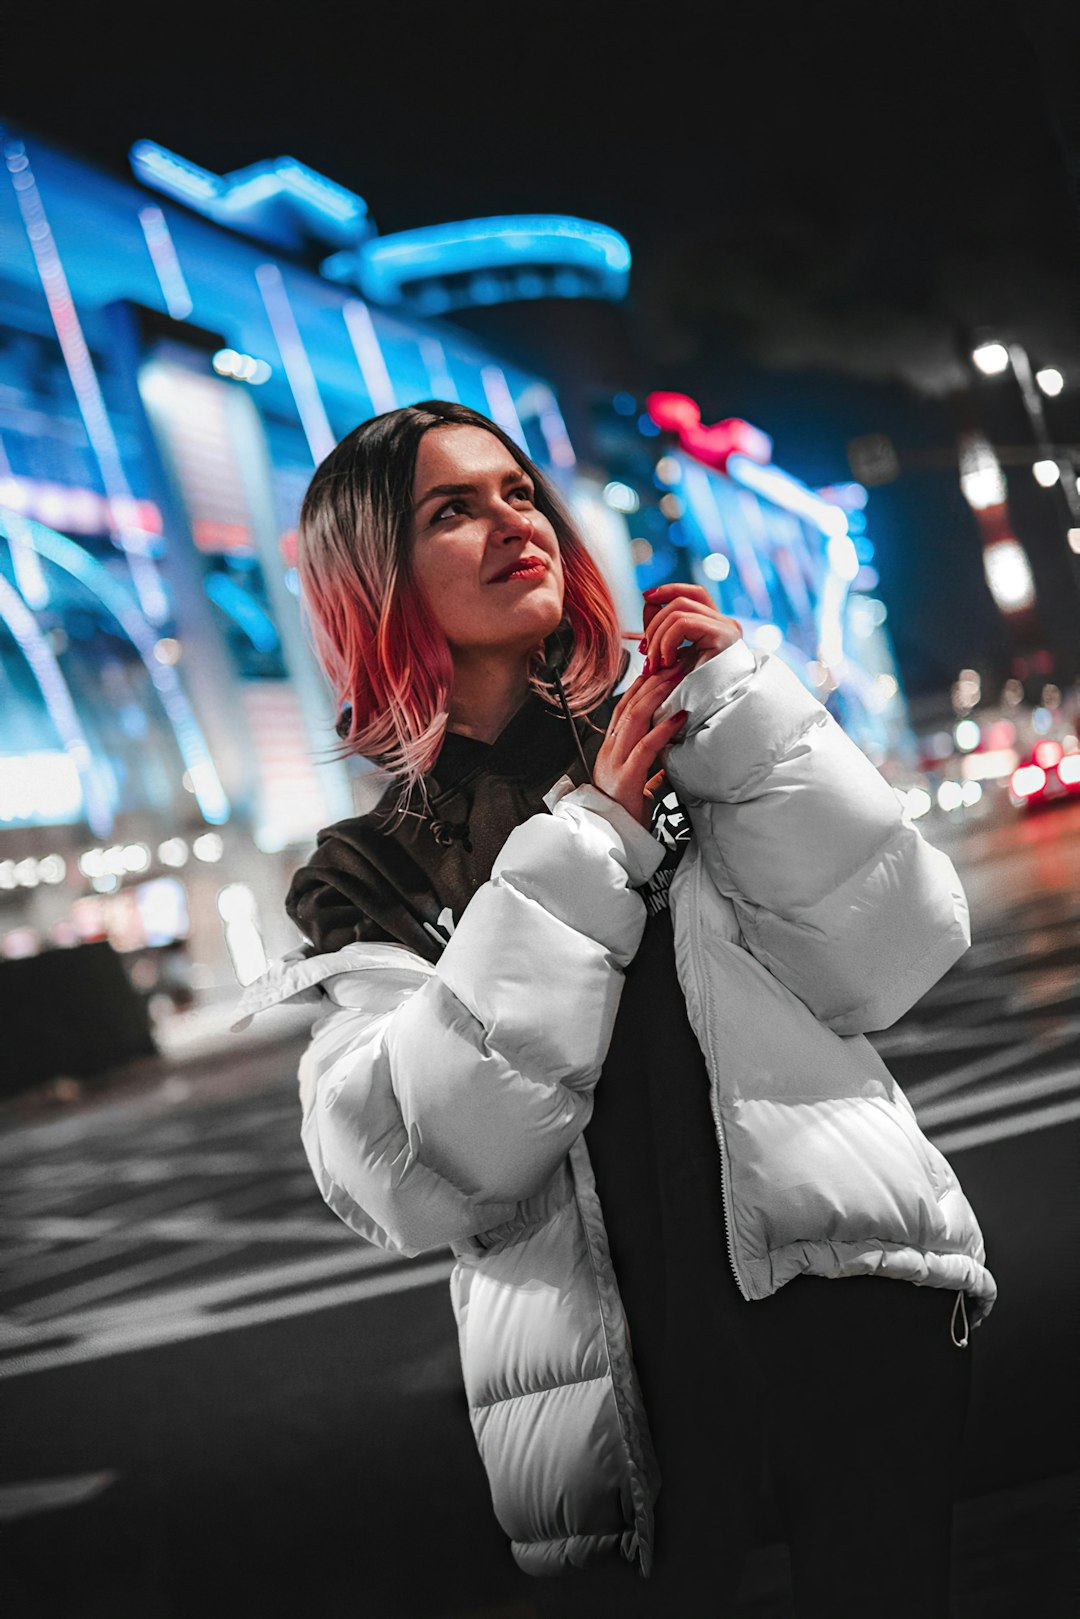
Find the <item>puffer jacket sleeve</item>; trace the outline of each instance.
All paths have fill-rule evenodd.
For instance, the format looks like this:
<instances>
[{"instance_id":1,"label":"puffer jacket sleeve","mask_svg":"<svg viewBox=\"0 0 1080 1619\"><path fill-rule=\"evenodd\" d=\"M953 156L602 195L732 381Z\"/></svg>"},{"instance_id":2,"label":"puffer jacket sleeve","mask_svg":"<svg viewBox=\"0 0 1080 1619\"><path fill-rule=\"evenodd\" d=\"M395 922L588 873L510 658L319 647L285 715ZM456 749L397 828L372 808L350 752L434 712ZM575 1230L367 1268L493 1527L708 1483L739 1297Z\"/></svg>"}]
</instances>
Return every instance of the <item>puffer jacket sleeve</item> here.
<instances>
[{"instance_id":1,"label":"puffer jacket sleeve","mask_svg":"<svg viewBox=\"0 0 1080 1619\"><path fill-rule=\"evenodd\" d=\"M509 1220L518 1203L544 1187L590 1118L594 1085L607 1052L626 967L639 945L647 913L635 887L647 880L663 857L663 848L605 796L586 786L563 794L550 815L535 815L511 832L487 881L472 898L435 966L399 946L356 943L323 960L321 993L332 1010L318 1021L302 1065L305 1148L324 1197L349 1224L379 1244L412 1254L451 1243ZM257 983L237 1007L240 1021L267 1002Z\"/></svg>"},{"instance_id":2,"label":"puffer jacket sleeve","mask_svg":"<svg viewBox=\"0 0 1080 1619\"><path fill-rule=\"evenodd\" d=\"M706 869L716 886L733 903L747 949L834 1031L844 1036L886 1028L920 998L964 952L970 943L967 902L950 859L925 841L878 770L782 661L755 653L741 640L692 671L661 706L660 717L683 708L690 714L681 739L668 749L665 763L671 782L687 803Z\"/></svg>"}]
</instances>

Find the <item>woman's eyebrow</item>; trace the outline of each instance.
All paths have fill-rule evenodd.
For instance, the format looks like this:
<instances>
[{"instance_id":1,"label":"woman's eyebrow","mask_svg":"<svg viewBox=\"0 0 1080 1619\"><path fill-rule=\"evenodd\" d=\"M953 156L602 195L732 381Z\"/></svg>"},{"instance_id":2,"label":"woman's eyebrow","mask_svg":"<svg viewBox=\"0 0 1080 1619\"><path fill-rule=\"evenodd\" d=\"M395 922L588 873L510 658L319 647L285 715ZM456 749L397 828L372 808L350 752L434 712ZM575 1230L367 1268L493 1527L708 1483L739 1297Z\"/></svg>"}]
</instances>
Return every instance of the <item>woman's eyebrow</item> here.
<instances>
[{"instance_id":1,"label":"woman's eyebrow","mask_svg":"<svg viewBox=\"0 0 1080 1619\"><path fill-rule=\"evenodd\" d=\"M471 484L445 484L431 487L424 495L419 498L415 504L417 509L434 497L475 492L475 486Z\"/></svg>"},{"instance_id":2,"label":"woman's eyebrow","mask_svg":"<svg viewBox=\"0 0 1080 1619\"><path fill-rule=\"evenodd\" d=\"M414 509L418 509L434 497L474 493L477 485L466 483L431 486L417 501ZM531 481L523 468L507 472L502 476L502 485L521 481Z\"/></svg>"}]
</instances>

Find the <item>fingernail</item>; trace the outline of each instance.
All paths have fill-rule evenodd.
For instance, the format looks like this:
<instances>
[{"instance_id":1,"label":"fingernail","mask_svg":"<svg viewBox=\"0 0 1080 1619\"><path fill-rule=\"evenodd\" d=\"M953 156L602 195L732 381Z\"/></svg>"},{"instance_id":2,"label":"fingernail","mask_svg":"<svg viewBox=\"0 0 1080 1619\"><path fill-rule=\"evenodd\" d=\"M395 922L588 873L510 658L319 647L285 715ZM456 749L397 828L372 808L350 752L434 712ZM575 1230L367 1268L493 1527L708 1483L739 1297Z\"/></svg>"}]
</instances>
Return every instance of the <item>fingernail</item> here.
<instances>
[{"instance_id":1,"label":"fingernail","mask_svg":"<svg viewBox=\"0 0 1080 1619\"><path fill-rule=\"evenodd\" d=\"M648 649L648 645L646 640L642 638L639 643L638 648L639 652L646 653Z\"/></svg>"},{"instance_id":2,"label":"fingernail","mask_svg":"<svg viewBox=\"0 0 1080 1619\"><path fill-rule=\"evenodd\" d=\"M649 657L646 657L643 670L643 674L646 676L650 675L652 671L651 666L651 661Z\"/></svg>"}]
</instances>

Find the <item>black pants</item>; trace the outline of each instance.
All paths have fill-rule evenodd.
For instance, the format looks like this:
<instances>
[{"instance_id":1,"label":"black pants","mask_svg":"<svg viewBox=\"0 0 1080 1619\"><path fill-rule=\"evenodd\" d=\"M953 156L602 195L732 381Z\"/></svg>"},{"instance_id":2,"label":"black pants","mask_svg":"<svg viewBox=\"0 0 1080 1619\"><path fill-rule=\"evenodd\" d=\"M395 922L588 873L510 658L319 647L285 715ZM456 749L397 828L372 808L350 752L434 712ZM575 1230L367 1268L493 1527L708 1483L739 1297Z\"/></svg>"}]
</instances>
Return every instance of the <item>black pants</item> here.
<instances>
[{"instance_id":1,"label":"black pants","mask_svg":"<svg viewBox=\"0 0 1080 1619\"><path fill-rule=\"evenodd\" d=\"M796 1619L948 1619L952 1514L970 1385L971 1349L956 1348L949 1333L955 1293L874 1277L833 1280L798 1277L766 1301L739 1302L728 1365L700 1365L691 1345L683 1345L686 1375L655 1391L653 1425L665 1481L657 1510L657 1562L654 1578L642 1585L640 1613L720 1618L731 1612L747 1552L761 1529L757 1510L767 1481L789 1546Z\"/></svg>"}]
</instances>

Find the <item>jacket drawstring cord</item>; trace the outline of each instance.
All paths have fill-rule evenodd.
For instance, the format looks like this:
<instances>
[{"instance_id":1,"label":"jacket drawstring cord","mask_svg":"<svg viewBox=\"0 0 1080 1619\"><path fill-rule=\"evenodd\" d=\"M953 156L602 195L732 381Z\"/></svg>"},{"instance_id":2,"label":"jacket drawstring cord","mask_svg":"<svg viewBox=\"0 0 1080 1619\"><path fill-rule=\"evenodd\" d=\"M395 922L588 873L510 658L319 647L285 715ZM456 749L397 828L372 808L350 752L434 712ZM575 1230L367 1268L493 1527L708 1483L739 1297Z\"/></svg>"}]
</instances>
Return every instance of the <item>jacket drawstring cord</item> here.
<instances>
[{"instance_id":1,"label":"jacket drawstring cord","mask_svg":"<svg viewBox=\"0 0 1080 1619\"><path fill-rule=\"evenodd\" d=\"M953 1344L959 1348L967 1348L969 1341L969 1329L966 1311L965 1294L961 1290L957 1295L953 1308L950 1324L950 1334ZM959 1309L963 1323L963 1336L958 1338L956 1334L956 1318Z\"/></svg>"},{"instance_id":2,"label":"jacket drawstring cord","mask_svg":"<svg viewBox=\"0 0 1080 1619\"><path fill-rule=\"evenodd\" d=\"M551 669L551 678L554 684L566 719L571 729L578 755L587 783L592 784L593 778L582 747L580 737L568 704L559 674L556 670Z\"/></svg>"}]
</instances>

